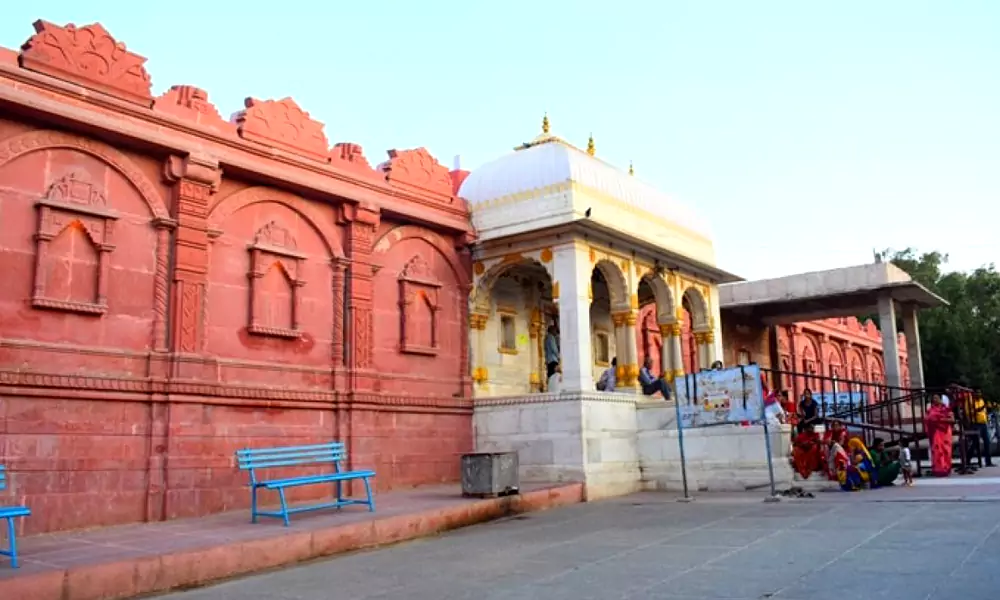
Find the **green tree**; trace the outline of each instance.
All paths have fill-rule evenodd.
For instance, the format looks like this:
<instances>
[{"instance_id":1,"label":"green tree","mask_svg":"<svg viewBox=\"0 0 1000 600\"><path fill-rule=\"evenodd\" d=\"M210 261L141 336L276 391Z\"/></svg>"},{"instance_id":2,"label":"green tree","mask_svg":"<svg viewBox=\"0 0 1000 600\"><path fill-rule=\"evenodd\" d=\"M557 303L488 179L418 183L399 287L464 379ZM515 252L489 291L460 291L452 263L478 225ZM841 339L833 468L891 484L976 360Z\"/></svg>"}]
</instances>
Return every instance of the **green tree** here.
<instances>
[{"instance_id":1,"label":"green tree","mask_svg":"<svg viewBox=\"0 0 1000 600\"><path fill-rule=\"evenodd\" d=\"M876 255L881 260L887 260L907 272L914 279L949 302L949 306L922 311L920 315L920 338L926 385L930 387L944 386L955 382L982 389L986 398L994 405L1000 400L1000 276L993 263L970 272L944 271L948 256L939 252L919 253L911 248L900 251L886 250Z\"/></svg>"}]
</instances>

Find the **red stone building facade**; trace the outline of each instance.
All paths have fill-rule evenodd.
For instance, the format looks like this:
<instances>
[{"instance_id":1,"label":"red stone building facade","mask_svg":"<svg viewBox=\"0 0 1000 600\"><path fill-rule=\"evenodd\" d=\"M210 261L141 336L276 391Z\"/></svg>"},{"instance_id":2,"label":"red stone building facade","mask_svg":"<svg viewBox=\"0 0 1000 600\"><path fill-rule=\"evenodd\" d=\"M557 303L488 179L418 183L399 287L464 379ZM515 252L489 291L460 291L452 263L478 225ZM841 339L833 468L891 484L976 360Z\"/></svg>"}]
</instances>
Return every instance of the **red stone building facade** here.
<instances>
[{"instance_id":1,"label":"red stone building facade","mask_svg":"<svg viewBox=\"0 0 1000 600\"><path fill-rule=\"evenodd\" d=\"M777 347L772 349L768 329L740 322L723 312L724 361L728 364L746 364L752 361L780 372L782 387L797 395L807 388L829 392L833 391L833 380L846 383L837 390L847 392L848 382L885 386L885 371L880 330L871 320L863 322L853 317L828 319L777 326ZM899 333L899 342L902 382L909 382L909 368L904 335Z\"/></svg>"},{"instance_id":2,"label":"red stone building facade","mask_svg":"<svg viewBox=\"0 0 1000 600\"><path fill-rule=\"evenodd\" d=\"M156 97L142 59L99 26L66 27L40 21L20 52L0 48L0 300L0 459L14 471L11 499L32 507L34 516L21 522L28 533L199 515L248 505L245 480L234 468L233 451L241 447L346 440L352 464L376 469L378 489L458 479L458 455L472 448L466 317L470 267L466 249L472 238L467 207L455 194L454 175L423 149L390 151L387 161L372 167L357 143L329 143L324 128L292 100L249 99L231 122L222 118L204 90L178 84Z\"/></svg>"}]
</instances>

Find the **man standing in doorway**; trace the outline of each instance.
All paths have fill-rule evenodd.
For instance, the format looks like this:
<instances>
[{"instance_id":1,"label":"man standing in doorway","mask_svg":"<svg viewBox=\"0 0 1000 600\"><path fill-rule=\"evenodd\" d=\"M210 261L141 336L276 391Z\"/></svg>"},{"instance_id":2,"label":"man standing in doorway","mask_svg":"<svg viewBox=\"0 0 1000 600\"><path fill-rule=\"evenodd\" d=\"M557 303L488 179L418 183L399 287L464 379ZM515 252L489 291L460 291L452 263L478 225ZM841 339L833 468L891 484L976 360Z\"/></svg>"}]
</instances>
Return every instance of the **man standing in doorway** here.
<instances>
[{"instance_id":1,"label":"man standing in doorway","mask_svg":"<svg viewBox=\"0 0 1000 600\"><path fill-rule=\"evenodd\" d=\"M544 343L544 355L547 371L547 379L552 377L557 371L560 361L560 352L558 335L558 331L555 324L551 324L548 328Z\"/></svg>"}]
</instances>

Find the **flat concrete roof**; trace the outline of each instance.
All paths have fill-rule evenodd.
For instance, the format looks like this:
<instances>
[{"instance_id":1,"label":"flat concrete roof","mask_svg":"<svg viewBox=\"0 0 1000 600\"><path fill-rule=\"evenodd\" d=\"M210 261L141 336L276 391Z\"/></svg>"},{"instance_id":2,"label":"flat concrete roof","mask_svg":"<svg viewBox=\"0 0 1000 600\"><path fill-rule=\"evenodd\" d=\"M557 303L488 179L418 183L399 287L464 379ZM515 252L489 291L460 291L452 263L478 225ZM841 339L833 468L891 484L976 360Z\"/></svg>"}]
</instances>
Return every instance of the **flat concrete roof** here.
<instances>
[{"instance_id":1,"label":"flat concrete roof","mask_svg":"<svg viewBox=\"0 0 1000 600\"><path fill-rule=\"evenodd\" d=\"M890 263L870 264L794 275L777 278L725 284L719 287L720 309L756 318L770 325L791 323L808 320L859 315L876 310L879 297L887 293L897 302L927 308L948 305L947 301L912 279L906 272Z\"/></svg>"}]
</instances>

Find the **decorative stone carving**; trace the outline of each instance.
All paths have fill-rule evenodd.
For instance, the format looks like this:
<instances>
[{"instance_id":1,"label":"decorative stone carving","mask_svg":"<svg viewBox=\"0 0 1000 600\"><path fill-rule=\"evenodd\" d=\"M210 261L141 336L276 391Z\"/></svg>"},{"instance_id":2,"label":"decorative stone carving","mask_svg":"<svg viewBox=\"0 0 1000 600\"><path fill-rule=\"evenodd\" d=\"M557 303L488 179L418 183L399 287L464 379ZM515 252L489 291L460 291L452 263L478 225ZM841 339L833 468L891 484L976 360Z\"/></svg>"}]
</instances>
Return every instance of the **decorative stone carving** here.
<instances>
[{"instance_id":1,"label":"decorative stone carving","mask_svg":"<svg viewBox=\"0 0 1000 600\"><path fill-rule=\"evenodd\" d=\"M448 169L437 161L424 147L410 150L392 150L388 152L389 160L380 166L388 183L416 189L436 195L439 200L449 203L455 201L452 192L452 182Z\"/></svg>"},{"instance_id":2,"label":"decorative stone carving","mask_svg":"<svg viewBox=\"0 0 1000 600\"><path fill-rule=\"evenodd\" d=\"M438 326L438 313L440 309L440 292L442 284L435 279L426 260L419 255L415 255L408 262L399 276L400 294L400 352L412 354L435 355L439 352Z\"/></svg>"},{"instance_id":3,"label":"decorative stone carving","mask_svg":"<svg viewBox=\"0 0 1000 600\"><path fill-rule=\"evenodd\" d=\"M216 108L208 99L208 95L206 91L193 86L183 85L174 85L166 92L154 100L153 110L191 121L224 133L233 133L237 130L235 125L226 121L221 117Z\"/></svg>"},{"instance_id":4,"label":"decorative stone carving","mask_svg":"<svg viewBox=\"0 0 1000 600\"><path fill-rule=\"evenodd\" d=\"M370 164L364 155L362 146L354 143L337 143L330 151L329 155L330 161L332 166L344 169L356 174L372 178L380 178L380 173L372 168Z\"/></svg>"},{"instance_id":5,"label":"decorative stone carving","mask_svg":"<svg viewBox=\"0 0 1000 600\"><path fill-rule=\"evenodd\" d=\"M252 98L245 98L245 109L234 115L239 134L244 139L285 150L297 155L323 162L329 162L329 149L327 139L323 131L324 125L312 119L308 113L302 110L291 97L280 100L267 100L263 101Z\"/></svg>"},{"instance_id":6,"label":"decorative stone carving","mask_svg":"<svg viewBox=\"0 0 1000 600\"><path fill-rule=\"evenodd\" d=\"M107 291L110 254L115 248L113 241L114 225L119 216L107 208L107 201L102 190L77 173L70 173L51 184L45 196L35 204L40 212L36 234L36 266L31 305L37 308L60 310L92 315L103 315L107 310ZM72 235L74 231L83 232L82 238L97 251L96 261L92 266L77 260L79 254L86 253L86 249L71 248L69 256L60 256L52 249L52 242L63 235ZM53 289L51 284L56 280L65 288ZM55 269L62 269L64 273L57 273Z\"/></svg>"},{"instance_id":7,"label":"decorative stone carving","mask_svg":"<svg viewBox=\"0 0 1000 600\"><path fill-rule=\"evenodd\" d=\"M132 102L149 107L152 100L150 76L143 66L147 59L128 51L123 43L117 41L98 23L77 28L73 23L62 27L43 20L38 20L33 24L36 32L22 47L20 58L20 67L61 79Z\"/></svg>"},{"instance_id":8,"label":"decorative stone carving","mask_svg":"<svg viewBox=\"0 0 1000 600\"><path fill-rule=\"evenodd\" d=\"M300 338L299 321L299 289L307 283L301 279L302 264L307 256L297 252L297 242L288 230L272 221L259 230L249 248L251 269L248 275L250 282L250 303L248 332L257 335L293 339ZM266 284L275 283L275 278L280 278L279 290L273 289ZM281 286L287 291L287 296L281 293ZM270 282L265 282L265 278L272 278Z\"/></svg>"}]
</instances>

